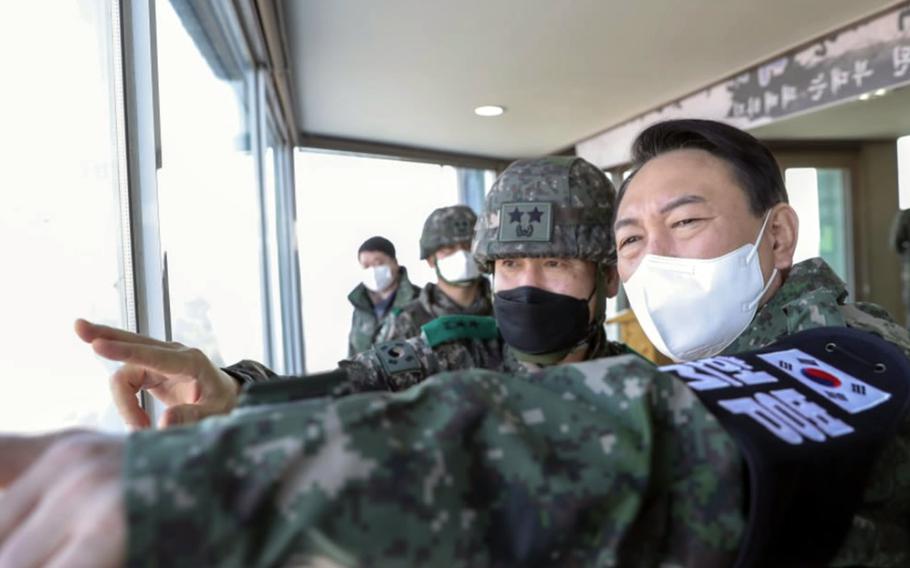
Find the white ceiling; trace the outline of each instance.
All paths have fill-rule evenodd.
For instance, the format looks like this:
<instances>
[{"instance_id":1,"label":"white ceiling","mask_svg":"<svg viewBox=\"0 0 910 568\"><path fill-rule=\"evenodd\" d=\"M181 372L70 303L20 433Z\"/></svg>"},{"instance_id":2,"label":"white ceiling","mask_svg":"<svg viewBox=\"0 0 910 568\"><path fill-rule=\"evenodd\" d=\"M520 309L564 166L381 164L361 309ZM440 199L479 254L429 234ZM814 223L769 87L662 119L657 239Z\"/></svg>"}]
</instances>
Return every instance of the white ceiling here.
<instances>
[{"instance_id":1,"label":"white ceiling","mask_svg":"<svg viewBox=\"0 0 910 568\"><path fill-rule=\"evenodd\" d=\"M300 129L304 133L504 158L537 155L558 150L652 108L689 93L790 48L896 3L892 0L569 0L282 0ZM471 110L481 104L502 104L509 110L500 118L479 118Z\"/></svg>"}]
</instances>

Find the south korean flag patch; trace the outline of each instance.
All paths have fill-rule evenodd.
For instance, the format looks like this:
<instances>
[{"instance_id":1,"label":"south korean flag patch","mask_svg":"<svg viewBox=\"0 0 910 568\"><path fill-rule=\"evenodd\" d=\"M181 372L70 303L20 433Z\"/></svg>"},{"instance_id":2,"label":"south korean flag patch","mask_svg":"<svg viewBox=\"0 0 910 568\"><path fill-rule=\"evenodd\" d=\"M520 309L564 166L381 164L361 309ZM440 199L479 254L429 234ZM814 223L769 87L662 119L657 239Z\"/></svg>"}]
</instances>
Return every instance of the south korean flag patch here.
<instances>
[{"instance_id":1,"label":"south korean flag patch","mask_svg":"<svg viewBox=\"0 0 910 568\"><path fill-rule=\"evenodd\" d=\"M802 331L759 351L720 356L659 368L686 384L735 441L748 467L748 525L736 566L810 566L827 564L843 541L865 489L870 471L886 445L891 443L901 423L907 419L910 400L910 362L902 350L871 333L840 327Z\"/></svg>"},{"instance_id":2,"label":"south korean flag patch","mask_svg":"<svg viewBox=\"0 0 910 568\"><path fill-rule=\"evenodd\" d=\"M842 409L851 414L855 414L869 409L887 401L892 395L877 388L798 349L785 350L758 355L758 357L786 373L804 385L823 396ZM874 368L870 371L875 372Z\"/></svg>"}]
</instances>

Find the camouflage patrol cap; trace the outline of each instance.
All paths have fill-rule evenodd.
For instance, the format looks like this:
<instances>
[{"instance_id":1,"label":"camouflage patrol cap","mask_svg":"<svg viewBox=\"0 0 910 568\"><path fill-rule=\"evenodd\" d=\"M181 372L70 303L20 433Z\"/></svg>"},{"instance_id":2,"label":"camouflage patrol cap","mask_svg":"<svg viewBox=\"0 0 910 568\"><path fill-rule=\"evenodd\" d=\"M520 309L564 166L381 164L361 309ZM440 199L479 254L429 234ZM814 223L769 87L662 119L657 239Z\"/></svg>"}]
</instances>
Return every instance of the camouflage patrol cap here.
<instances>
[{"instance_id":1,"label":"camouflage patrol cap","mask_svg":"<svg viewBox=\"0 0 910 568\"><path fill-rule=\"evenodd\" d=\"M458 205L435 209L426 220L423 229L420 240L420 258L424 260L443 247L461 243L470 243L474 234L474 227L478 217L469 207L462 205Z\"/></svg>"},{"instance_id":2,"label":"camouflage patrol cap","mask_svg":"<svg viewBox=\"0 0 910 568\"><path fill-rule=\"evenodd\" d=\"M549 257L574 258L612 265L616 260L615 243L611 227L616 191L602 171L580 157L547 157L513 162L498 178L487 196L484 210L477 224L473 252L476 261L488 272L492 272L493 261L497 259L525 257Z\"/></svg>"}]
</instances>

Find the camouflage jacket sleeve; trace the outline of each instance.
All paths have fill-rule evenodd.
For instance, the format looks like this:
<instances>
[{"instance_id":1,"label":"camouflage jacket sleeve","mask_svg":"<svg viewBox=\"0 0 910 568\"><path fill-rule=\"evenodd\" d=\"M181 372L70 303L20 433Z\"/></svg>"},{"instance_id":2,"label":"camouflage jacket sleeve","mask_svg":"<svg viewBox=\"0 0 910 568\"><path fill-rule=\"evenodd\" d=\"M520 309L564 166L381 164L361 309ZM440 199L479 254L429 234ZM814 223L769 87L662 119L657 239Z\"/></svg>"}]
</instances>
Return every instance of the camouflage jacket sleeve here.
<instances>
[{"instance_id":1,"label":"camouflage jacket sleeve","mask_svg":"<svg viewBox=\"0 0 910 568\"><path fill-rule=\"evenodd\" d=\"M422 382L428 377L439 372L477 367L498 369L501 364L499 346L490 342L472 341L454 341L434 349L421 337L414 337L404 341L398 340L382 343L349 359L340 361L338 369L325 373L303 376L279 376L260 363L253 361L244 361L223 369L239 382L246 385L271 381L296 381L292 384L286 382L276 388L268 388L260 392L247 388L239 402L240 406L266 402L285 401L318 396L328 396L339 397L357 393L373 391L400 391Z\"/></svg>"},{"instance_id":2,"label":"camouflage jacket sleeve","mask_svg":"<svg viewBox=\"0 0 910 568\"><path fill-rule=\"evenodd\" d=\"M348 336L348 357L353 357L358 351L357 347L355 344L355 338L357 337L358 329L358 316L356 308L352 316L351 327Z\"/></svg>"},{"instance_id":3,"label":"camouflage jacket sleeve","mask_svg":"<svg viewBox=\"0 0 910 568\"><path fill-rule=\"evenodd\" d=\"M886 310L876 304L868 302L856 302L858 303L840 305L839 310L843 314L846 325L872 333L899 347L910 359L910 332L905 328L897 324Z\"/></svg>"},{"instance_id":4,"label":"camouflage jacket sleeve","mask_svg":"<svg viewBox=\"0 0 910 568\"><path fill-rule=\"evenodd\" d=\"M350 359L339 362L339 366L348 376L347 383L335 391L335 397L361 392L382 390L389 391L400 391L421 382L429 376L443 370L436 355L423 338L413 337L407 340L396 340L380 343Z\"/></svg>"},{"instance_id":5,"label":"camouflage jacket sleeve","mask_svg":"<svg viewBox=\"0 0 910 568\"><path fill-rule=\"evenodd\" d=\"M707 567L731 565L743 530L742 471L733 442L688 390L634 355L551 368L530 378L475 370L438 375L405 392L252 407L188 427L132 434L128 440L124 482L129 524L128 562L137 566L273 566L277 565L388 566L528 566L532 565L629 566L681 565Z\"/></svg>"},{"instance_id":6,"label":"camouflage jacket sleeve","mask_svg":"<svg viewBox=\"0 0 910 568\"><path fill-rule=\"evenodd\" d=\"M261 363L250 360L243 360L235 364L222 369L242 385L267 381L277 378L277 374Z\"/></svg>"}]
</instances>

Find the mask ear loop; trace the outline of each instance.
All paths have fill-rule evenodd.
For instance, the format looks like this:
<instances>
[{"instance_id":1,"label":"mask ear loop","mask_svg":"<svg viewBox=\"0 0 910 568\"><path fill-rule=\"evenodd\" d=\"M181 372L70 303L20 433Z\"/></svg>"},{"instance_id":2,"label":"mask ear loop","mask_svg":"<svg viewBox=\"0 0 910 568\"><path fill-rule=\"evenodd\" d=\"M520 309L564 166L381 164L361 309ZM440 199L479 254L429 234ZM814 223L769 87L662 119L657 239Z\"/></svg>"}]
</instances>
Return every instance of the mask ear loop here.
<instances>
[{"instance_id":1,"label":"mask ear loop","mask_svg":"<svg viewBox=\"0 0 910 568\"><path fill-rule=\"evenodd\" d=\"M765 230L770 219L771 211L769 210L765 217L759 233L757 238L753 244L753 249L747 257L746 262L751 262L753 256L757 253L759 245L764 235Z\"/></svg>"},{"instance_id":2,"label":"mask ear loop","mask_svg":"<svg viewBox=\"0 0 910 568\"><path fill-rule=\"evenodd\" d=\"M743 306L743 311L753 311L770 287L778 273L778 269L774 268L768 280L764 285L761 291L754 300ZM746 258L746 264L750 263L752 259L758 252L758 247L764 235L764 233L771 215L771 211L769 210L765 217L757 239L753 245L753 249Z\"/></svg>"}]
</instances>

